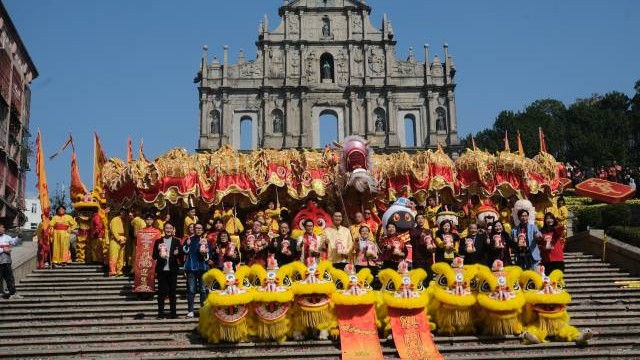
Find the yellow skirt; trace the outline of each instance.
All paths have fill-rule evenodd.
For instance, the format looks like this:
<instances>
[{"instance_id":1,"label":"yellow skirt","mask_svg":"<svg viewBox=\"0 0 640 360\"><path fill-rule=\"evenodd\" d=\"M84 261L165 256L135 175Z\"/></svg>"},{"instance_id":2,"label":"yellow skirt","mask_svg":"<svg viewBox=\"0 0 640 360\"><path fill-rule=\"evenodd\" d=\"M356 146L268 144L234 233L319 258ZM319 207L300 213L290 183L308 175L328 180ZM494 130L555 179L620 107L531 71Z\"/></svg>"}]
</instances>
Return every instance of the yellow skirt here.
<instances>
[{"instance_id":1,"label":"yellow skirt","mask_svg":"<svg viewBox=\"0 0 640 360\"><path fill-rule=\"evenodd\" d=\"M67 230L53 230L53 255L52 261L54 264L58 264L71 262L70 241L70 235Z\"/></svg>"}]
</instances>

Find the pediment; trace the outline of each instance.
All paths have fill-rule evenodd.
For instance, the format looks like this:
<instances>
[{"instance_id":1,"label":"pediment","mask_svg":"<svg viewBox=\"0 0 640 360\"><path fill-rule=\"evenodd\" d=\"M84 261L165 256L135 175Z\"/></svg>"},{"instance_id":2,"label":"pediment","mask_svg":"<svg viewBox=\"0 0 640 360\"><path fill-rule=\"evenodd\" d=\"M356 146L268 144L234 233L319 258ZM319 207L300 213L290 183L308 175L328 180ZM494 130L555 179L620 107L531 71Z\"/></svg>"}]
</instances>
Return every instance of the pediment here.
<instances>
[{"instance_id":1,"label":"pediment","mask_svg":"<svg viewBox=\"0 0 640 360\"><path fill-rule=\"evenodd\" d=\"M360 1L356 0L292 0L286 5L282 7L292 9L298 8L317 9L328 8L345 7L362 8L370 10L369 6Z\"/></svg>"}]
</instances>

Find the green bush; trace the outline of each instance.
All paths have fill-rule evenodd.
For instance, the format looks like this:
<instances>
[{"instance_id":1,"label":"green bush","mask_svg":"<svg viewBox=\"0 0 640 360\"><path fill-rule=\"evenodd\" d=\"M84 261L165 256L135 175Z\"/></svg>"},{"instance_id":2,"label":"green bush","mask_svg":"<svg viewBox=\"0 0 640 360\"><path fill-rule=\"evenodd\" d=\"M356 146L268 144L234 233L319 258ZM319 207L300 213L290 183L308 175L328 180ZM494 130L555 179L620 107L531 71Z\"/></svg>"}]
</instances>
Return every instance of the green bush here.
<instances>
[{"instance_id":1,"label":"green bush","mask_svg":"<svg viewBox=\"0 0 640 360\"><path fill-rule=\"evenodd\" d=\"M602 228L602 206L589 206L583 207L574 212L576 225L579 231L585 231L588 227L595 228Z\"/></svg>"},{"instance_id":2,"label":"green bush","mask_svg":"<svg viewBox=\"0 0 640 360\"><path fill-rule=\"evenodd\" d=\"M611 226L607 231L608 235L616 239L631 245L634 246L640 247L640 227Z\"/></svg>"},{"instance_id":3,"label":"green bush","mask_svg":"<svg viewBox=\"0 0 640 360\"><path fill-rule=\"evenodd\" d=\"M629 201L625 203L605 205L607 204L583 205L576 206L573 211L575 218L575 225L579 231L585 231L587 227L596 228L607 229L613 226L640 226L640 203L633 201Z\"/></svg>"},{"instance_id":4,"label":"green bush","mask_svg":"<svg viewBox=\"0 0 640 360\"><path fill-rule=\"evenodd\" d=\"M631 216L631 210L629 206L624 203L619 204L615 204L606 206L602 209L601 215L603 228L607 229L612 226L619 225L627 226L630 224Z\"/></svg>"}]
</instances>

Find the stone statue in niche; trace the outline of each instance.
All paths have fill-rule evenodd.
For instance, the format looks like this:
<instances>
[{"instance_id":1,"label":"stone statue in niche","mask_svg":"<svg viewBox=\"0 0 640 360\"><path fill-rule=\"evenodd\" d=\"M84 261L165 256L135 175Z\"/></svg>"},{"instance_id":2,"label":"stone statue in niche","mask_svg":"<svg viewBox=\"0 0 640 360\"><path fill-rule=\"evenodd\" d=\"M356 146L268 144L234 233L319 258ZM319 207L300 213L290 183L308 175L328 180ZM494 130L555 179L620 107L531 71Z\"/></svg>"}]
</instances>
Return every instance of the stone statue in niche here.
<instances>
[{"instance_id":1,"label":"stone statue in niche","mask_svg":"<svg viewBox=\"0 0 640 360\"><path fill-rule=\"evenodd\" d=\"M322 33L322 38L327 39L331 37L331 29L330 20L328 17L324 17L326 18L323 18Z\"/></svg>"},{"instance_id":2,"label":"stone statue in niche","mask_svg":"<svg viewBox=\"0 0 640 360\"><path fill-rule=\"evenodd\" d=\"M211 133L214 134L219 134L220 132L220 115L219 111L215 110L214 109L211 113Z\"/></svg>"},{"instance_id":3,"label":"stone statue in niche","mask_svg":"<svg viewBox=\"0 0 640 360\"><path fill-rule=\"evenodd\" d=\"M444 109L439 107L436 111L436 130L439 131L446 131L446 113Z\"/></svg>"},{"instance_id":4,"label":"stone statue in niche","mask_svg":"<svg viewBox=\"0 0 640 360\"><path fill-rule=\"evenodd\" d=\"M323 81L325 79L331 80L332 78L332 66L330 61L329 60L325 60L322 65L322 77Z\"/></svg>"},{"instance_id":5,"label":"stone statue in niche","mask_svg":"<svg viewBox=\"0 0 640 360\"><path fill-rule=\"evenodd\" d=\"M273 132L276 133L282 133L283 131L283 117L281 112L279 111L275 111L273 115Z\"/></svg>"},{"instance_id":6,"label":"stone statue in niche","mask_svg":"<svg viewBox=\"0 0 640 360\"><path fill-rule=\"evenodd\" d=\"M385 132L386 129L384 115L382 112L376 112L375 129L376 132Z\"/></svg>"}]
</instances>

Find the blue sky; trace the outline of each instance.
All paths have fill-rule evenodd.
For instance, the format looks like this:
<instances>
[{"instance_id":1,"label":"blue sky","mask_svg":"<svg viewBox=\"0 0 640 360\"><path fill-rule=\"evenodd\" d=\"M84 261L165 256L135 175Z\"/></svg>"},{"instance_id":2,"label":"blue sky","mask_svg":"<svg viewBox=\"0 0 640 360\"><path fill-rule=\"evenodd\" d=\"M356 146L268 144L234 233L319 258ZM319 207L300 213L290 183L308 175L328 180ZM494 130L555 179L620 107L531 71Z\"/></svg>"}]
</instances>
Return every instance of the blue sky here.
<instances>
[{"instance_id":1,"label":"blue sky","mask_svg":"<svg viewBox=\"0 0 640 360\"><path fill-rule=\"evenodd\" d=\"M71 130L74 134L83 180L91 188L92 132L99 132L108 156L125 157L127 138L132 136L135 148L143 137L147 157L155 157L175 146L196 149L198 136L198 94L192 80L198 69L202 44L208 44L210 54L222 58L222 45L230 45L233 61L242 47L250 58L255 55L256 30L263 14L268 14L271 29L280 21L276 11L282 0L252 0L236 1L206 0L172 1L3 0L41 75L32 85L31 131L42 130L46 154L52 154ZM387 13L396 33L399 58L405 58L411 45L421 61L423 43L430 43L432 56L442 52L442 44L447 41L457 68L457 95L459 130L462 136L490 126L500 110L519 110L536 99L553 98L569 103L580 97L617 90L632 94L634 82L640 78L637 15L640 11L640 1L631 0L601 1L586 0L490 1L369 0L374 24L381 24L383 13ZM68 184L70 156L68 152L46 165L51 189L58 183ZM33 192L36 174L32 171L29 175L28 192Z\"/></svg>"}]
</instances>

